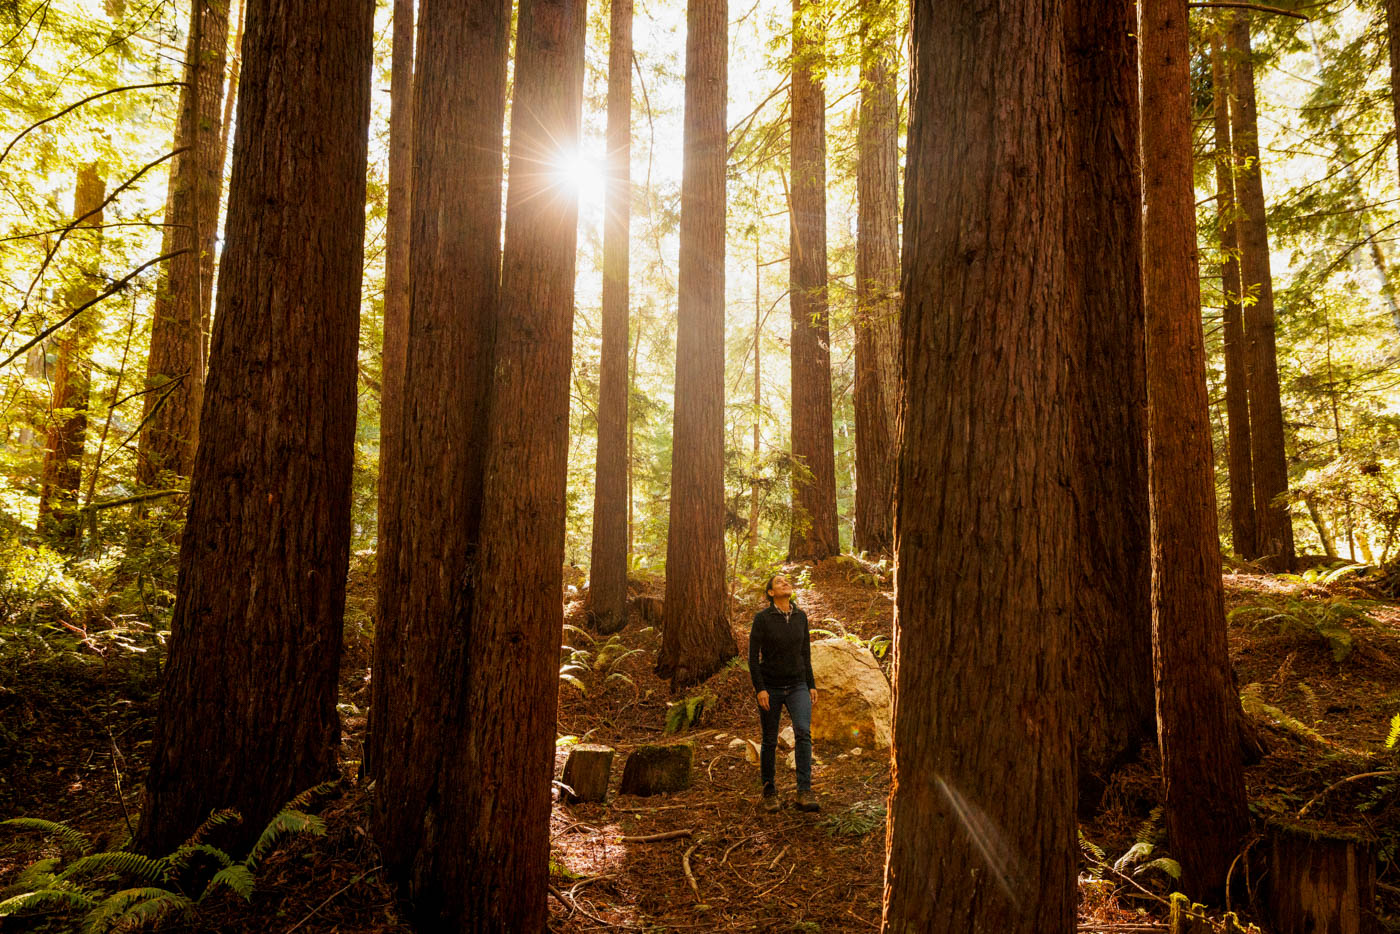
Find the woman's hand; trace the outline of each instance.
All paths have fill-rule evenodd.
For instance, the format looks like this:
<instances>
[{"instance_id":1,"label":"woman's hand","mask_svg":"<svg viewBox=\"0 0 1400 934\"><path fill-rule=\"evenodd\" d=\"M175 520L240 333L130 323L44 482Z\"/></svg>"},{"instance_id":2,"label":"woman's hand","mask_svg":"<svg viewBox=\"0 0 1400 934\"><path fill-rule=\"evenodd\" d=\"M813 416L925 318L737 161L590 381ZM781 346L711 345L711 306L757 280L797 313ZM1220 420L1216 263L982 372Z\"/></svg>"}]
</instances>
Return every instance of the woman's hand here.
<instances>
[{"instance_id":1,"label":"woman's hand","mask_svg":"<svg viewBox=\"0 0 1400 934\"><path fill-rule=\"evenodd\" d=\"M809 690L810 700L813 705L815 705L818 699L818 690L814 688Z\"/></svg>"},{"instance_id":2,"label":"woman's hand","mask_svg":"<svg viewBox=\"0 0 1400 934\"><path fill-rule=\"evenodd\" d=\"M769 697L769 693L765 690L758 693L757 698L759 706L765 711L768 711L770 702Z\"/></svg>"}]
</instances>

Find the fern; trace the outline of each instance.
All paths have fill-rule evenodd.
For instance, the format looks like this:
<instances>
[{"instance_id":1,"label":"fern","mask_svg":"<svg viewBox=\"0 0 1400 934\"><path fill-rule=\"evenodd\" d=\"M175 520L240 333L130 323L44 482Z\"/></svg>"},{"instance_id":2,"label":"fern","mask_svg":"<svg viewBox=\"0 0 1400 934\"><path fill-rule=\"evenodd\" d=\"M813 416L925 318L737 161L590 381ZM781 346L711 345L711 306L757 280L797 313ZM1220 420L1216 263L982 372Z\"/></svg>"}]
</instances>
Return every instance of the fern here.
<instances>
[{"instance_id":1,"label":"fern","mask_svg":"<svg viewBox=\"0 0 1400 934\"><path fill-rule=\"evenodd\" d=\"M36 818L14 818L0 822L0 826L6 826L21 830L35 831L57 838L61 846L80 852L87 850L91 843L86 835L64 824Z\"/></svg>"},{"instance_id":2,"label":"fern","mask_svg":"<svg viewBox=\"0 0 1400 934\"><path fill-rule=\"evenodd\" d=\"M228 888L246 901L251 900L255 884L255 878L253 873L245 864L235 864L226 867L214 875L206 886L199 898L200 903L220 887Z\"/></svg>"},{"instance_id":3,"label":"fern","mask_svg":"<svg viewBox=\"0 0 1400 934\"><path fill-rule=\"evenodd\" d=\"M319 798L330 796L340 788L340 779L332 779L313 786L301 792L284 804L284 809L290 809L303 810L308 807Z\"/></svg>"},{"instance_id":4,"label":"fern","mask_svg":"<svg viewBox=\"0 0 1400 934\"><path fill-rule=\"evenodd\" d=\"M1106 853L1101 847L1091 841L1083 834L1082 830L1078 830L1078 842L1081 849L1088 858L1097 863L1103 863L1106 858Z\"/></svg>"},{"instance_id":5,"label":"fern","mask_svg":"<svg viewBox=\"0 0 1400 934\"><path fill-rule=\"evenodd\" d=\"M1147 819L1139 828L1135 836L1136 843L1151 844L1160 836L1160 830L1164 812L1163 807L1159 805L1152 809Z\"/></svg>"},{"instance_id":6,"label":"fern","mask_svg":"<svg viewBox=\"0 0 1400 934\"><path fill-rule=\"evenodd\" d=\"M202 842L205 838L215 830L221 827L236 823L241 823L243 817L236 809L223 809L212 813L190 836L185 842L185 845L191 845Z\"/></svg>"},{"instance_id":7,"label":"fern","mask_svg":"<svg viewBox=\"0 0 1400 934\"><path fill-rule=\"evenodd\" d=\"M193 910L193 904L187 897L163 888L151 887L143 887L122 890L109 897L86 916L83 929L86 934L103 934L107 932L136 930L155 923L176 913L187 914Z\"/></svg>"},{"instance_id":8,"label":"fern","mask_svg":"<svg viewBox=\"0 0 1400 934\"><path fill-rule=\"evenodd\" d=\"M159 860L164 866L167 871L172 873L181 872L188 868L194 856L201 854L211 857L223 868L233 864L232 858L223 850L208 844L198 843L183 844L175 851Z\"/></svg>"},{"instance_id":9,"label":"fern","mask_svg":"<svg viewBox=\"0 0 1400 934\"><path fill-rule=\"evenodd\" d=\"M75 888L62 888L47 887L15 896L0 903L0 919L22 911L47 908L55 908L71 910L88 910L97 905L96 899L85 891Z\"/></svg>"},{"instance_id":10,"label":"fern","mask_svg":"<svg viewBox=\"0 0 1400 934\"><path fill-rule=\"evenodd\" d=\"M29 891L48 887L56 878L56 871L61 862L58 857L39 860L22 870L16 878L9 890L14 892Z\"/></svg>"},{"instance_id":11,"label":"fern","mask_svg":"<svg viewBox=\"0 0 1400 934\"><path fill-rule=\"evenodd\" d=\"M137 853L125 852L102 852L78 859L66 868L57 878L62 881L85 875L121 875L137 877L153 883L164 883L168 881L167 869L161 862Z\"/></svg>"},{"instance_id":12,"label":"fern","mask_svg":"<svg viewBox=\"0 0 1400 934\"><path fill-rule=\"evenodd\" d=\"M1388 734L1384 744L1386 749L1394 749L1398 741L1400 741L1400 713L1392 717Z\"/></svg>"},{"instance_id":13,"label":"fern","mask_svg":"<svg viewBox=\"0 0 1400 934\"><path fill-rule=\"evenodd\" d=\"M690 696L678 701L672 702L668 707L663 734L677 733L691 726L699 725L707 707L713 707L716 698L710 694L705 693Z\"/></svg>"},{"instance_id":14,"label":"fern","mask_svg":"<svg viewBox=\"0 0 1400 934\"><path fill-rule=\"evenodd\" d=\"M273 851L279 841L288 836L300 834L323 835L325 831L325 823L320 817L289 808L284 808L270 821L261 834L244 863L249 870L255 871L259 862Z\"/></svg>"}]
</instances>

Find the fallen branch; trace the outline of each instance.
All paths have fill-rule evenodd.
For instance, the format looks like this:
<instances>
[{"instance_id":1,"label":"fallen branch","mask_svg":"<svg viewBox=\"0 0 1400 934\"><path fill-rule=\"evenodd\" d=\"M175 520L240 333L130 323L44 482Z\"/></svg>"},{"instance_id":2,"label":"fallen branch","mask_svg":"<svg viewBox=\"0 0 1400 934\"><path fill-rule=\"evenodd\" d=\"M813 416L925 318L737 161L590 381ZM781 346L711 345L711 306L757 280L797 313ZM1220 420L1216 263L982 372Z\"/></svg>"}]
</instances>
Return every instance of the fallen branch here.
<instances>
[{"instance_id":1,"label":"fallen branch","mask_svg":"<svg viewBox=\"0 0 1400 934\"><path fill-rule=\"evenodd\" d=\"M770 864L769 867L770 871L776 868L783 856L789 848L789 845L785 845Z\"/></svg>"},{"instance_id":2,"label":"fallen branch","mask_svg":"<svg viewBox=\"0 0 1400 934\"><path fill-rule=\"evenodd\" d=\"M83 507L78 511L85 512L102 510L154 500L188 492L182 489L173 489L147 493L93 503Z\"/></svg>"},{"instance_id":3,"label":"fallen branch","mask_svg":"<svg viewBox=\"0 0 1400 934\"><path fill-rule=\"evenodd\" d=\"M1190 2L1186 5L1190 8L1210 8L1243 9L1291 17L1308 22L1309 17L1296 12L1266 5L1238 0L1202 0L1202 2Z\"/></svg>"},{"instance_id":4,"label":"fallen branch","mask_svg":"<svg viewBox=\"0 0 1400 934\"><path fill-rule=\"evenodd\" d=\"M1357 774L1345 778L1326 787L1303 806L1298 813L1299 818L1303 817L1314 804L1328 793L1346 783L1363 779L1375 777L1388 777L1400 775L1400 771L1394 770L1383 770Z\"/></svg>"},{"instance_id":5,"label":"fallen branch","mask_svg":"<svg viewBox=\"0 0 1400 934\"><path fill-rule=\"evenodd\" d=\"M688 848L683 855L682 862L685 875L698 901L700 897L697 882L691 867L690 858L699 843L695 843Z\"/></svg>"},{"instance_id":6,"label":"fallen branch","mask_svg":"<svg viewBox=\"0 0 1400 934\"><path fill-rule=\"evenodd\" d=\"M692 836L692 830L686 829L641 836L623 836L618 838L618 842L631 843L644 843L655 842Z\"/></svg>"}]
</instances>

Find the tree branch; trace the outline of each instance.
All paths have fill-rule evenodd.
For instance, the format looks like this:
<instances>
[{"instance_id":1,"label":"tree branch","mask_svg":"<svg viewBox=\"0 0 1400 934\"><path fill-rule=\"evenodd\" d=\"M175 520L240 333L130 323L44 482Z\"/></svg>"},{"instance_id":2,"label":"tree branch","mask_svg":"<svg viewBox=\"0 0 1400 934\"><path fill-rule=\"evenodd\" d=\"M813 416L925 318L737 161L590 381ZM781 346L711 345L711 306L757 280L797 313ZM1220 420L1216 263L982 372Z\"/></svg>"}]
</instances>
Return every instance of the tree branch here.
<instances>
[{"instance_id":1,"label":"tree branch","mask_svg":"<svg viewBox=\"0 0 1400 934\"><path fill-rule=\"evenodd\" d=\"M1309 22L1309 17L1303 14L1281 8L1240 0L1202 0L1202 2L1191 2L1187 4L1188 8L1197 8L1244 9L1290 17Z\"/></svg>"},{"instance_id":2,"label":"tree branch","mask_svg":"<svg viewBox=\"0 0 1400 934\"><path fill-rule=\"evenodd\" d=\"M31 125L20 132L5 148L0 154L0 164L7 157L15 145L27 134L45 124L61 117L81 106L106 96L120 92L161 87L182 86L186 83L182 81L169 81L120 87L100 92L78 101L62 110Z\"/></svg>"}]
</instances>

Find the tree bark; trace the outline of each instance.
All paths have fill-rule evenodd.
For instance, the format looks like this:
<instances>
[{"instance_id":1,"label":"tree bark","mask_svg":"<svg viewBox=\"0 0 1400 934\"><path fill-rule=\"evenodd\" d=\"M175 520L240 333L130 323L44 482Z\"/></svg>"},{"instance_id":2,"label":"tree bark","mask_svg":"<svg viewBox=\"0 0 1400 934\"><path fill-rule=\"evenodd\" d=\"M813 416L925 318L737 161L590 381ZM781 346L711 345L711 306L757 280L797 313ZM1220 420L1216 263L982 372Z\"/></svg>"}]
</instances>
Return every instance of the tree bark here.
<instances>
[{"instance_id":1,"label":"tree bark","mask_svg":"<svg viewBox=\"0 0 1400 934\"><path fill-rule=\"evenodd\" d=\"M545 931L549 918L547 906L549 835L561 636L571 365L577 229L577 192L553 172L560 155L576 152L581 131L586 15L585 0L520 0L511 123L510 173L502 264L500 307L492 372L480 548L475 575L471 674L462 760L470 765L457 773L456 802L444 815L444 840L453 851L446 876L463 900L461 912L447 912L466 931Z\"/></svg>"},{"instance_id":2,"label":"tree bark","mask_svg":"<svg viewBox=\"0 0 1400 934\"><path fill-rule=\"evenodd\" d=\"M349 538L373 16L372 2L249 0L244 85L239 105L228 225L198 453L195 459L165 681L160 700L144 808L136 837L145 852L168 853L217 807L237 807L245 834L256 834L288 797L333 775L339 734L336 699Z\"/></svg>"},{"instance_id":3,"label":"tree bark","mask_svg":"<svg viewBox=\"0 0 1400 934\"><path fill-rule=\"evenodd\" d=\"M792 456L811 476L793 475L793 524L789 544L789 560L821 559L840 552L836 498L828 317L826 240L825 103L823 85L825 32L821 4L810 0L793 0L791 91L791 157L790 251Z\"/></svg>"},{"instance_id":4,"label":"tree bark","mask_svg":"<svg viewBox=\"0 0 1400 934\"><path fill-rule=\"evenodd\" d=\"M474 569L480 542L489 396L500 284L502 147L511 7L509 0L424 0L418 18L412 118L413 181L411 186L408 333L397 473L396 549L381 556L372 704L371 775L375 781L373 831L387 870L425 926L465 911L466 883L459 884L467 855L462 837L447 837L448 814L468 806L458 796L472 755L463 735L480 666L493 648L474 624Z\"/></svg>"},{"instance_id":5,"label":"tree bark","mask_svg":"<svg viewBox=\"0 0 1400 934\"><path fill-rule=\"evenodd\" d=\"M75 549L80 543L83 528L77 510L88 416L93 345L97 331L97 309L90 309L77 317L59 339L42 467L37 531L65 549ZM73 236L78 282L68 291L67 304L74 309L90 301L98 294L103 222L102 204L106 197L106 184L100 163L89 163L78 168L74 200L74 220L80 222Z\"/></svg>"},{"instance_id":6,"label":"tree bark","mask_svg":"<svg viewBox=\"0 0 1400 934\"><path fill-rule=\"evenodd\" d=\"M1400 149L1400 0L1384 0L1391 81L1391 100L1394 117L1393 127L1397 130L1396 136L1397 146ZM1400 154L1398 154L1396 169L1400 169Z\"/></svg>"},{"instance_id":7,"label":"tree bark","mask_svg":"<svg viewBox=\"0 0 1400 934\"><path fill-rule=\"evenodd\" d=\"M398 472L403 456L400 450L408 351L412 201L413 103L415 0L394 0L392 28L388 179L388 208L386 226L385 287L381 368L379 468L377 498L377 555L380 578L391 587L400 586L393 575L401 546L398 529L401 512ZM377 775L383 733L371 723L365 756L367 775ZM374 652L370 682L374 685L389 677L383 667L390 652ZM377 609L377 626L383 626L384 609L382 605ZM386 599L384 586L377 592L381 603ZM371 704L371 720L377 715Z\"/></svg>"},{"instance_id":8,"label":"tree bark","mask_svg":"<svg viewBox=\"0 0 1400 934\"><path fill-rule=\"evenodd\" d=\"M1069 694L1070 586L1075 573L1068 376L1078 313L1067 304L1064 21L1061 3L1002 0L975 6L918 0L913 6L913 63L903 251L902 370L905 378L896 508L895 784L890 807L884 898L885 932L1070 932L1075 918L1073 707Z\"/></svg>"},{"instance_id":9,"label":"tree bark","mask_svg":"<svg viewBox=\"0 0 1400 934\"><path fill-rule=\"evenodd\" d=\"M1154 674L1168 836L1184 871L1183 891L1195 898L1220 888L1248 823L1240 756L1239 709L1227 652L1203 340L1200 316L1194 198L1187 7L1185 0L1143 0L1140 23L1144 231L1144 289L1147 319L1147 374L1149 416Z\"/></svg>"},{"instance_id":10,"label":"tree bark","mask_svg":"<svg viewBox=\"0 0 1400 934\"><path fill-rule=\"evenodd\" d=\"M727 49L727 0L688 0L684 124L684 157L681 198L677 349L672 469L664 604L665 623L655 671L676 690L705 680L738 652L726 612L723 461L724 449L724 368Z\"/></svg>"},{"instance_id":11,"label":"tree bark","mask_svg":"<svg viewBox=\"0 0 1400 934\"><path fill-rule=\"evenodd\" d=\"M1239 209L1238 237L1240 242L1244 329L1246 341L1249 408L1258 556L1271 559L1285 570L1295 556L1289 504L1283 499L1288 491L1288 473L1277 364L1275 317L1265 203L1262 181L1248 13L1238 13L1226 37L1233 64L1231 115L1233 148L1236 155L1236 193Z\"/></svg>"},{"instance_id":12,"label":"tree bark","mask_svg":"<svg viewBox=\"0 0 1400 934\"><path fill-rule=\"evenodd\" d=\"M898 354L898 106L895 77L898 50L895 40L896 13L890 5L880 0L864 0L861 11L862 79L858 130L855 383L856 480L853 546L858 551L889 554L893 545L893 504L899 379Z\"/></svg>"},{"instance_id":13,"label":"tree bark","mask_svg":"<svg viewBox=\"0 0 1400 934\"><path fill-rule=\"evenodd\" d=\"M1218 220L1221 254L1228 460L1232 535L1236 552L1247 560L1258 557L1254 499L1245 332L1242 317L1239 248L1234 172L1235 159L1231 128L1230 67L1218 36L1212 35L1210 50L1213 82Z\"/></svg>"},{"instance_id":14,"label":"tree bark","mask_svg":"<svg viewBox=\"0 0 1400 934\"><path fill-rule=\"evenodd\" d=\"M167 263L164 280L156 294L146 381L149 392L144 396L143 417L147 422L138 442L137 481L149 486L163 483L162 472L188 477L194 461L205 381L205 322L213 296L214 252L223 179L222 101L229 22L229 0L193 0L175 148L186 150L175 157L170 177L164 252L184 250ZM177 378L181 383L166 394L157 388Z\"/></svg>"},{"instance_id":15,"label":"tree bark","mask_svg":"<svg viewBox=\"0 0 1400 934\"><path fill-rule=\"evenodd\" d=\"M627 545L627 458L630 183L632 0L611 0L607 135L608 157L608 183L605 219L602 300L602 336L595 493L588 605L589 623L601 634L619 631L626 623Z\"/></svg>"},{"instance_id":16,"label":"tree bark","mask_svg":"<svg viewBox=\"0 0 1400 934\"><path fill-rule=\"evenodd\" d=\"M1081 811L1095 806L1110 774L1155 737L1152 665L1146 403L1139 135L1135 4L1130 0L1098 4L1083 0L1068 0L1066 7L1066 65L1068 89L1067 305L1075 310L1074 440L1078 567L1075 600L1079 726L1077 743Z\"/></svg>"}]
</instances>

